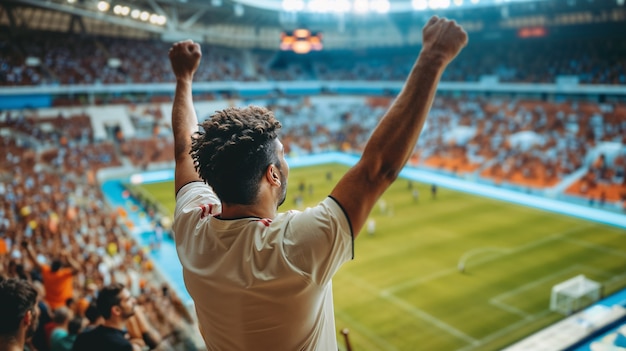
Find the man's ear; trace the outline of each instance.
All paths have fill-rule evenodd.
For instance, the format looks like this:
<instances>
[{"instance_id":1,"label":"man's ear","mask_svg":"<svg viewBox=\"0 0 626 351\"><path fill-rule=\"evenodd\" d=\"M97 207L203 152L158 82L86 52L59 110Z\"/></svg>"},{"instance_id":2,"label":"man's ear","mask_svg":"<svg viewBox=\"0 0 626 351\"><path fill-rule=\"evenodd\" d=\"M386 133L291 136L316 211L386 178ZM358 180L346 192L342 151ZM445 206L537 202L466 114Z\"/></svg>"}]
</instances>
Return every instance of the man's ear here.
<instances>
[{"instance_id":1,"label":"man's ear","mask_svg":"<svg viewBox=\"0 0 626 351\"><path fill-rule=\"evenodd\" d=\"M267 169L266 172L266 177L269 183L276 186L281 186L281 174L279 169L274 164L270 164Z\"/></svg>"},{"instance_id":2,"label":"man's ear","mask_svg":"<svg viewBox=\"0 0 626 351\"><path fill-rule=\"evenodd\" d=\"M117 315L121 314L121 309L120 307L116 305L111 308L111 314L113 315Z\"/></svg>"},{"instance_id":3,"label":"man's ear","mask_svg":"<svg viewBox=\"0 0 626 351\"><path fill-rule=\"evenodd\" d=\"M33 312L32 310L28 310L24 316L23 319L23 323L26 325L24 326L29 326L32 324L33 320Z\"/></svg>"}]
</instances>

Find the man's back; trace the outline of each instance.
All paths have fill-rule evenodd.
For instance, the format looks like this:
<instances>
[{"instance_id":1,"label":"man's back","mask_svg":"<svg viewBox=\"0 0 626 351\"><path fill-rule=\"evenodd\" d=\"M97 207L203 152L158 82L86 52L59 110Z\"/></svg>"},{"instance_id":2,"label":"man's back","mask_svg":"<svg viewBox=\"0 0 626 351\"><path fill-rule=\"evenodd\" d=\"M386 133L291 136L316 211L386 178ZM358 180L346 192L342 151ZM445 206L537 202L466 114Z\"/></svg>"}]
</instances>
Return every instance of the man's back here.
<instances>
[{"instance_id":1,"label":"man's back","mask_svg":"<svg viewBox=\"0 0 626 351\"><path fill-rule=\"evenodd\" d=\"M253 349L292 350L321 350L336 349L336 340L333 309L331 278L341 265L352 257L352 239L348 222L339 205L329 197L315 208L282 214L271 220L252 217L233 220L223 220L210 216L202 216L207 206L215 208L217 199L204 183L192 183L182 188L177 197L174 231L179 254L183 266L186 286L194 300L202 333L209 350L248 350Z\"/></svg>"},{"instance_id":2,"label":"man's back","mask_svg":"<svg viewBox=\"0 0 626 351\"><path fill-rule=\"evenodd\" d=\"M55 309L65 305L66 300L73 296L73 273L71 268L61 268L55 272L52 271L48 265L42 265L42 269L43 281L46 292L46 300L52 309Z\"/></svg>"}]
</instances>

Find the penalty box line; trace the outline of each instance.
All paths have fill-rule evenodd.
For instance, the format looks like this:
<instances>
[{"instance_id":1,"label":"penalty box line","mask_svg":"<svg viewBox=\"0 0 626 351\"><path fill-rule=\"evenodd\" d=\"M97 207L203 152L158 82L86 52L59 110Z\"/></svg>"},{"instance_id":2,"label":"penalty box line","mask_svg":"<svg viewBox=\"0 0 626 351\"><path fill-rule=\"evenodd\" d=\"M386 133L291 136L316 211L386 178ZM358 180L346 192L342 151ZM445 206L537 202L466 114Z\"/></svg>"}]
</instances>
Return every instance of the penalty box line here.
<instances>
[{"instance_id":1,"label":"penalty box line","mask_svg":"<svg viewBox=\"0 0 626 351\"><path fill-rule=\"evenodd\" d=\"M439 319L416 307L402 299L390 293L382 291L359 278L351 274L346 274L347 278L351 280L354 284L359 286L368 291L375 296L379 297L410 314L420 320L425 321L438 328L468 343L473 344L478 343L478 340Z\"/></svg>"}]
</instances>

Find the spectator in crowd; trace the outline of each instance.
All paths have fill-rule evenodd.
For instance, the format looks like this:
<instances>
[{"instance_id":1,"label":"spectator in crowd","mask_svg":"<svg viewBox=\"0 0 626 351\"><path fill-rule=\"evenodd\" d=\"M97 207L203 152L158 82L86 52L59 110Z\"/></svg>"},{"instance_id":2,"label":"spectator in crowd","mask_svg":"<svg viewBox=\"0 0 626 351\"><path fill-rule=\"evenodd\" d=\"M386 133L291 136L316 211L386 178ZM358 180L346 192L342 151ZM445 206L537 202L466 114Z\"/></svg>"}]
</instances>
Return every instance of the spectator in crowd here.
<instances>
[{"instance_id":1,"label":"spectator in crowd","mask_svg":"<svg viewBox=\"0 0 626 351\"><path fill-rule=\"evenodd\" d=\"M80 265L69 255L68 251L62 251L61 256L69 265L69 267L64 267L63 261L58 258L53 260L50 266L39 262L34 251L26 240L23 244L31 261L41 271L46 294L45 299L49 306L53 310L66 306L67 300L73 298L73 277L80 271Z\"/></svg>"},{"instance_id":2,"label":"spectator in crowd","mask_svg":"<svg viewBox=\"0 0 626 351\"><path fill-rule=\"evenodd\" d=\"M277 137L281 124L269 110L260 107L230 108L219 112L202 124L203 131L198 131L198 122L193 105L191 84L201 58L200 46L190 41L176 43L170 50L169 56L177 82L172 117L176 163L175 174L176 208L173 230L188 289L195 302L200 328L208 349L311 350L337 350L333 311L331 279L342 264L352 258L354 238L358 235L377 200L396 178L410 157L432 103L438 82L445 68L467 43L467 35L456 23L433 16L424 27L422 51L401 93L375 129L365 148L361 160L338 183L329 197L315 207L302 212L293 211L277 215L277 208L285 199L289 169L284 157L284 149Z\"/></svg>"},{"instance_id":3,"label":"spectator in crowd","mask_svg":"<svg viewBox=\"0 0 626 351\"><path fill-rule=\"evenodd\" d=\"M50 322L49 333L49 343L51 351L55 351L63 349L62 341L68 334L68 327L71 319L73 319L73 312L69 308L65 307L61 307L54 310L52 322Z\"/></svg>"},{"instance_id":4,"label":"spectator in crowd","mask_svg":"<svg viewBox=\"0 0 626 351\"><path fill-rule=\"evenodd\" d=\"M74 343L73 351L107 351L111 350L128 351L134 351L141 350L143 345L143 341L133 340L127 340L125 336L126 321L135 314L135 299L131 295L129 290L125 288L122 284L114 283L104 288L99 292L96 303L99 312L105 321L99 326L90 331L79 334Z\"/></svg>"},{"instance_id":5,"label":"spectator in crowd","mask_svg":"<svg viewBox=\"0 0 626 351\"><path fill-rule=\"evenodd\" d=\"M46 336L45 328L52 319L51 314L51 310L45 300L45 289L43 285L40 281L35 280L32 284L38 294L37 297L37 303L39 311L38 326L32 338L32 343L37 351L48 351L49 347L48 340Z\"/></svg>"},{"instance_id":6,"label":"spectator in crowd","mask_svg":"<svg viewBox=\"0 0 626 351\"><path fill-rule=\"evenodd\" d=\"M0 278L0 351L20 351L25 350L25 345L27 341L34 333L37 327L38 323L37 293L31 284L24 280L10 279L4 279Z\"/></svg>"},{"instance_id":7,"label":"spectator in crowd","mask_svg":"<svg viewBox=\"0 0 626 351\"><path fill-rule=\"evenodd\" d=\"M86 332L93 330L103 322L103 318L98 311L95 301L90 303L85 312L85 317L88 321L86 326L84 327L83 331Z\"/></svg>"},{"instance_id":8,"label":"spectator in crowd","mask_svg":"<svg viewBox=\"0 0 626 351\"><path fill-rule=\"evenodd\" d=\"M74 343L78 335L82 328L83 320L81 317L76 317L67 323L67 333L59 333L56 335L54 330L52 335L51 342L51 351L71 351Z\"/></svg>"}]
</instances>

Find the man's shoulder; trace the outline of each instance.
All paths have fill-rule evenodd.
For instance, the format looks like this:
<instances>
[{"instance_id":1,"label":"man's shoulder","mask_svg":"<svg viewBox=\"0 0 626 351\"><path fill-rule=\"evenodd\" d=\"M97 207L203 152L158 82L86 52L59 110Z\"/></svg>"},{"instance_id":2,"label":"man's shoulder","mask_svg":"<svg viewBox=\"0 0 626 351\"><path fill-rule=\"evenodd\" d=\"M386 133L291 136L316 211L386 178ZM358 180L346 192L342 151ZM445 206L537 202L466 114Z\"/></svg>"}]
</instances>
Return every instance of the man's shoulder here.
<instances>
[{"instance_id":1,"label":"man's shoulder","mask_svg":"<svg viewBox=\"0 0 626 351\"><path fill-rule=\"evenodd\" d=\"M75 341L73 351L83 351L118 350L123 351L128 350L132 350L132 346L128 340L124 336L124 332L118 329L101 326L99 326L89 331L85 332L78 335Z\"/></svg>"},{"instance_id":2,"label":"man's shoulder","mask_svg":"<svg viewBox=\"0 0 626 351\"><path fill-rule=\"evenodd\" d=\"M82 333L78 335L77 340L87 340L110 341L123 340L129 343L124 337L124 332L120 330L103 326L101 325L90 330Z\"/></svg>"}]
</instances>

